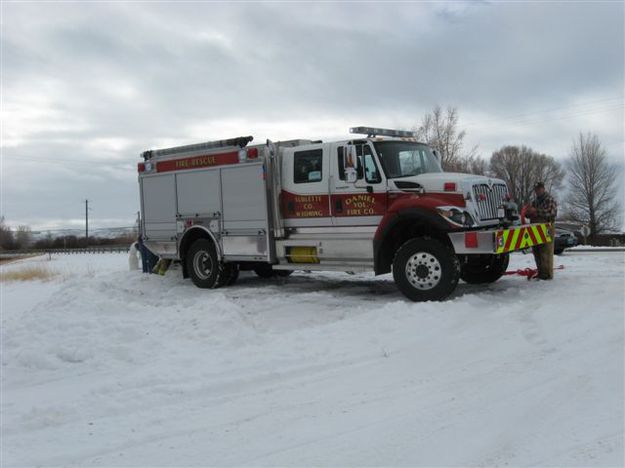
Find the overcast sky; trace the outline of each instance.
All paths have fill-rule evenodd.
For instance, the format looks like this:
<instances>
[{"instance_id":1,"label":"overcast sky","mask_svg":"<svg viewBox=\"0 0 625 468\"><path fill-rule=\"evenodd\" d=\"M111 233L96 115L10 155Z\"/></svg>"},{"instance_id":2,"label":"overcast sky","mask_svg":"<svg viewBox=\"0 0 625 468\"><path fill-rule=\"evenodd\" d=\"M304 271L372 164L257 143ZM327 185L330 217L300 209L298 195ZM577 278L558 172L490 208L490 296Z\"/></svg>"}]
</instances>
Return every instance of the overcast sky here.
<instances>
[{"instance_id":1,"label":"overcast sky","mask_svg":"<svg viewBox=\"0 0 625 468\"><path fill-rule=\"evenodd\" d=\"M95 227L132 225L139 206L136 173L139 153L146 149L251 134L258 141L294 138L328 139L346 137L349 125L412 128L435 104L457 106L469 146L477 144L483 157L505 144L524 144L564 162L575 136L581 131L596 132L613 162L624 166L624 2L616 2L406 3L246 3L52 2L2 3L2 213L10 225L29 224L35 229L81 226L84 221L84 198L92 201L91 223Z\"/></svg>"}]
</instances>

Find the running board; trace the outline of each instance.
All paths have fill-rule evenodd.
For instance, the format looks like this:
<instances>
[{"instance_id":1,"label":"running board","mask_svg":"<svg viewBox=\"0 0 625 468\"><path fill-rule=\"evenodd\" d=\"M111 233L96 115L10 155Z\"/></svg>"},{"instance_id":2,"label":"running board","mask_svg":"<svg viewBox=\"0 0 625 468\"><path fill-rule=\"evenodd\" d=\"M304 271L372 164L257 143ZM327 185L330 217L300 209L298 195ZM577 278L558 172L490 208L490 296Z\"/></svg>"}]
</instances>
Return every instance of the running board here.
<instances>
[{"instance_id":1,"label":"running board","mask_svg":"<svg viewBox=\"0 0 625 468\"><path fill-rule=\"evenodd\" d=\"M344 263L338 264L334 264L304 263L285 263L287 264L272 265L273 270L296 270L319 271L330 271L353 272L373 272L373 265L360 263L356 264L348 264Z\"/></svg>"}]
</instances>

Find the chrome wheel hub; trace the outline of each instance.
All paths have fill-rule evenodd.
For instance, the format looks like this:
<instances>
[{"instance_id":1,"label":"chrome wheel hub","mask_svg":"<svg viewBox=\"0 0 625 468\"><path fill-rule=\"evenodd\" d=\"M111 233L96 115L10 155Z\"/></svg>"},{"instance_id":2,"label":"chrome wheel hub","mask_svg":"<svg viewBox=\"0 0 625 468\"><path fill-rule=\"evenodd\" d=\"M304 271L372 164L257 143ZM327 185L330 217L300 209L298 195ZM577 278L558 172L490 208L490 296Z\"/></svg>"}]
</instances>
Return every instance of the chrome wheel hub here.
<instances>
[{"instance_id":1,"label":"chrome wheel hub","mask_svg":"<svg viewBox=\"0 0 625 468\"><path fill-rule=\"evenodd\" d=\"M193 258L193 266L195 272L199 278L204 280L209 278L213 269L213 265L211 257L206 251L198 251Z\"/></svg>"},{"instance_id":2,"label":"chrome wheel hub","mask_svg":"<svg viewBox=\"0 0 625 468\"><path fill-rule=\"evenodd\" d=\"M427 252L418 252L411 256L406 264L405 270L406 276L411 285L416 288L422 290L428 290L437 286L441 279L442 275L442 271L440 263L436 257Z\"/></svg>"}]
</instances>

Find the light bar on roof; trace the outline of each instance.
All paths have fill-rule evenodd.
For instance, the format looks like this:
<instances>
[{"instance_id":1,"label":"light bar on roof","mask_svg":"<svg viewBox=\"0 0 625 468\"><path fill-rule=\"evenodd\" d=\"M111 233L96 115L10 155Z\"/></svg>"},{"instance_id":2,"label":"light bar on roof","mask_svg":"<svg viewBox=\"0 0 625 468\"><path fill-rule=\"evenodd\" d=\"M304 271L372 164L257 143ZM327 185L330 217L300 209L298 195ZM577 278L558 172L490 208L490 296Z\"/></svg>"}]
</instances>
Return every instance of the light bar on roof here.
<instances>
[{"instance_id":1,"label":"light bar on roof","mask_svg":"<svg viewBox=\"0 0 625 468\"><path fill-rule=\"evenodd\" d=\"M361 127L356 127L350 128L350 133L357 134L365 134L371 137L376 136L403 137L413 138L417 135L411 131L398 130L377 128L360 126Z\"/></svg>"}]
</instances>

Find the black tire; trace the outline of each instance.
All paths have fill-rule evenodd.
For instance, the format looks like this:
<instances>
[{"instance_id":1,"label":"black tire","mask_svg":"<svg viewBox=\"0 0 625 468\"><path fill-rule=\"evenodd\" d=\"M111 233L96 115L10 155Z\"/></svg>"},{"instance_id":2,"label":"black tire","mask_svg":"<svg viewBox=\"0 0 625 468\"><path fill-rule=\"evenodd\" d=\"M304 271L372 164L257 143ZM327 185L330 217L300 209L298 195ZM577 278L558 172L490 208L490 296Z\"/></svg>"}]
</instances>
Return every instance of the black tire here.
<instances>
[{"instance_id":1,"label":"black tire","mask_svg":"<svg viewBox=\"0 0 625 468\"><path fill-rule=\"evenodd\" d=\"M492 283L501 278L508 268L509 262L509 254L498 255L468 256L467 261L461 265L460 278L470 284L483 284Z\"/></svg>"},{"instance_id":2,"label":"black tire","mask_svg":"<svg viewBox=\"0 0 625 468\"><path fill-rule=\"evenodd\" d=\"M239 276L239 265L237 264L231 264L232 266L232 271L230 276L226 284L228 286L235 284Z\"/></svg>"},{"instance_id":3,"label":"black tire","mask_svg":"<svg viewBox=\"0 0 625 468\"><path fill-rule=\"evenodd\" d=\"M290 276L293 272L292 270L274 270L271 264L256 264L253 268L253 270L257 276L265 279L275 277L286 277Z\"/></svg>"},{"instance_id":4,"label":"black tire","mask_svg":"<svg viewBox=\"0 0 625 468\"><path fill-rule=\"evenodd\" d=\"M557 249L559 250L555 250L554 253L556 255L562 255L564 253L564 249Z\"/></svg>"},{"instance_id":5,"label":"black tire","mask_svg":"<svg viewBox=\"0 0 625 468\"><path fill-rule=\"evenodd\" d=\"M202 288L218 288L221 284L221 279L224 272L224 265L218 259L215 247L212 241L207 239L197 239L191 246L185 257L185 263L189 275L196 286Z\"/></svg>"},{"instance_id":6,"label":"black tire","mask_svg":"<svg viewBox=\"0 0 625 468\"><path fill-rule=\"evenodd\" d=\"M220 277L217 287L229 286L233 284L238 277L239 272L237 264L233 263L223 263L223 271Z\"/></svg>"},{"instance_id":7,"label":"black tire","mask_svg":"<svg viewBox=\"0 0 625 468\"><path fill-rule=\"evenodd\" d=\"M261 264L254 265L253 270L256 275L262 278L270 278L276 275L270 264Z\"/></svg>"},{"instance_id":8,"label":"black tire","mask_svg":"<svg viewBox=\"0 0 625 468\"><path fill-rule=\"evenodd\" d=\"M435 239L427 238L417 238L409 240L399 247L394 256L392 268L394 280L399 290L409 299L413 301L427 301L431 300L438 301L447 298L456 288L459 278L460 271L458 259L452 249Z\"/></svg>"}]
</instances>

